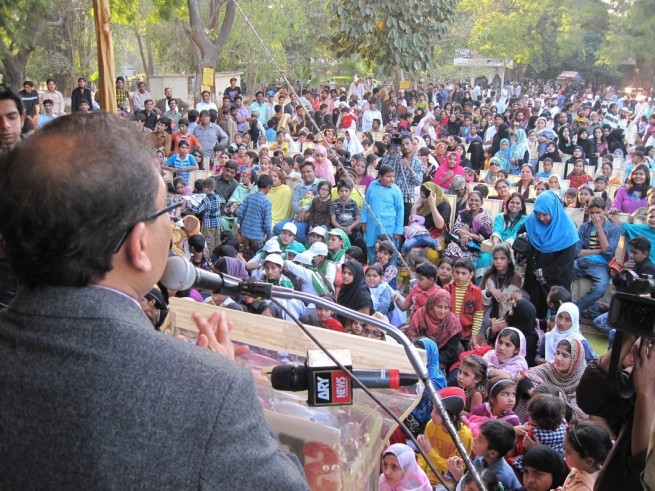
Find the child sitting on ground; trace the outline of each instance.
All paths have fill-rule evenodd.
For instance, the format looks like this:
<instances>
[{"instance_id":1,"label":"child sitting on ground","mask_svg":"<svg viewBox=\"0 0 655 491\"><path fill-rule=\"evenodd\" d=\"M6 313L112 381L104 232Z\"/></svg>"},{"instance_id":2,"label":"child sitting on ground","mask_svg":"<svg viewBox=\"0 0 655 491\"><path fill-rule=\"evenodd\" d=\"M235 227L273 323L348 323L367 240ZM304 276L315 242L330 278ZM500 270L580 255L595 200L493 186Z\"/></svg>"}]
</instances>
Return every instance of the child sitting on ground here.
<instances>
[{"instance_id":1,"label":"child sitting on ground","mask_svg":"<svg viewBox=\"0 0 655 491\"><path fill-rule=\"evenodd\" d=\"M547 445L562 455L564 451L564 437L566 429L564 418L564 403L558 397L548 394L538 394L531 399L528 405L528 422L514 428L517 437L516 450L516 457L507 458L511 465L521 473L523 470L523 454L531 448L539 444Z\"/></svg>"},{"instance_id":2,"label":"child sitting on ground","mask_svg":"<svg viewBox=\"0 0 655 491\"><path fill-rule=\"evenodd\" d=\"M509 422L512 426L516 426L520 425L520 421L512 410L515 404L516 396L516 385L514 381L505 379L495 383L490 389L488 401L473 408L468 419L470 427L474 434L481 423L490 420L499 420Z\"/></svg>"},{"instance_id":3,"label":"child sitting on ground","mask_svg":"<svg viewBox=\"0 0 655 491\"><path fill-rule=\"evenodd\" d=\"M345 332L345 329L340 321L333 317L334 311L321 306L316 306L316 315L320 321L322 326L330 330L341 332ZM330 295L323 295L320 297L334 303L334 298Z\"/></svg>"},{"instance_id":4,"label":"child sitting on ground","mask_svg":"<svg viewBox=\"0 0 655 491\"><path fill-rule=\"evenodd\" d=\"M465 406L463 411L465 415L469 414L471 409L483 404L486 400L487 396L487 375L487 365L483 358L477 355L468 355L462 359L457 369L457 373L456 377L457 385L465 391L466 397Z\"/></svg>"},{"instance_id":5,"label":"child sitting on ground","mask_svg":"<svg viewBox=\"0 0 655 491\"><path fill-rule=\"evenodd\" d=\"M407 311L411 306L412 310L411 313L416 312L419 308L424 307L431 294L440 288L435 284L437 276L437 270L434 265L428 262L424 262L417 266L415 271L417 280L415 285L410 291L405 300L400 297L399 293L395 292L392 298L398 308L403 311Z\"/></svg>"},{"instance_id":6,"label":"child sitting on ground","mask_svg":"<svg viewBox=\"0 0 655 491\"><path fill-rule=\"evenodd\" d=\"M436 469L445 477L448 459L458 455L458 451L450 435L446 429L439 411L434 406L431 413L431 420L427 423L424 434L418 436L418 442ZM443 406L452 422L464 447L469 454L472 449L473 440L470 430L463 422L460 416L465 404L465 394L462 389L454 387L448 387L438 391ZM418 455L418 466L425 471L432 485L436 485L440 483L439 479L435 475L422 455Z\"/></svg>"},{"instance_id":7,"label":"child sitting on ground","mask_svg":"<svg viewBox=\"0 0 655 491\"><path fill-rule=\"evenodd\" d=\"M562 489L564 491L588 491L592 490L601 467L605 461L612 447L612 442L608 431L598 423L582 421L574 424L567 428L564 440L564 453L566 461L571 469Z\"/></svg>"},{"instance_id":8,"label":"child sitting on ground","mask_svg":"<svg viewBox=\"0 0 655 491\"><path fill-rule=\"evenodd\" d=\"M387 448L383 453L382 466L382 473L379 479L379 491L407 491L411 490L420 491L432 491L432 487L428 478L423 470L418 466L414 452L407 444L397 443Z\"/></svg>"},{"instance_id":9,"label":"child sitting on ground","mask_svg":"<svg viewBox=\"0 0 655 491\"><path fill-rule=\"evenodd\" d=\"M402 252L406 253L415 247L429 247L438 250L440 246L437 240L431 237L428 229L424 226L425 222L425 217L413 214L409 218L409 224L405 226L403 232L404 232L405 242L402 248Z\"/></svg>"}]
</instances>

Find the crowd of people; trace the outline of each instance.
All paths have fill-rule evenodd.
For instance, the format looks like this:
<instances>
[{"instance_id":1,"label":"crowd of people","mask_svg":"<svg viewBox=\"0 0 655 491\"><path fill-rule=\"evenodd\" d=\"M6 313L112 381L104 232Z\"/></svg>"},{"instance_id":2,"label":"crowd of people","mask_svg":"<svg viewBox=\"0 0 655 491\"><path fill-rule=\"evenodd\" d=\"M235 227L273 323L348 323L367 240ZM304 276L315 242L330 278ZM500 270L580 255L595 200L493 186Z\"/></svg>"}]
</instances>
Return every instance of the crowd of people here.
<instances>
[{"instance_id":1,"label":"crowd of people","mask_svg":"<svg viewBox=\"0 0 655 491\"><path fill-rule=\"evenodd\" d=\"M466 447L483 469L487 489L572 490L592 489L596 479L612 479L600 472L614 443L630 417L610 418L590 395L589 372L607 376L607 354L599 358L580 330L583 317L600 332L610 332L605 297L616 271L627 268L639 274L654 274L655 192L650 183L655 164L655 115L652 97L637 101L617 94L612 87L560 86L553 83L511 83L504 87L429 84L400 92L356 77L350 87L303 89L298 97L286 88L257 94L248 106L234 78L224 92L220 109L206 90L193 109L166 88L163 100L153 101L141 81L133 94L117 79L118 112L152 146L153 164L166 186L165 198L172 236L170 252L184 257L199 268L312 293L345 307L383 319L428 353L428 370ZM233 298L206 290L171 291L154 283L138 300L154 327L160 330L167 321L167 299L174 295L259 315L290 319L289 312L306 324L394 343L375 325L352 320L335 311L294 300L282 301L287 309L247 295ZM50 80L47 93L35 97L33 82L26 82L18 97L5 90L0 98L0 116L8 127L12 116L21 120L19 130L0 134L5 150L30 146L44 129L66 112ZM405 421L445 480L467 490L476 489L427 395ZM420 456L417 462L403 435L396 433L383 457L382 489L431 489L441 483ZM94 102L82 78L71 107L74 113L92 111ZM634 445L625 458L645 460L646 447ZM573 298L572 283L584 278L592 284ZM626 465L621 478L635 484L640 476ZM11 289L19 290L21 279L7 272ZM623 368L637 366L636 357L625 357ZM625 257L617 254L621 237L625 237ZM195 181L198 170L208 171Z\"/></svg>"}]
</instances>

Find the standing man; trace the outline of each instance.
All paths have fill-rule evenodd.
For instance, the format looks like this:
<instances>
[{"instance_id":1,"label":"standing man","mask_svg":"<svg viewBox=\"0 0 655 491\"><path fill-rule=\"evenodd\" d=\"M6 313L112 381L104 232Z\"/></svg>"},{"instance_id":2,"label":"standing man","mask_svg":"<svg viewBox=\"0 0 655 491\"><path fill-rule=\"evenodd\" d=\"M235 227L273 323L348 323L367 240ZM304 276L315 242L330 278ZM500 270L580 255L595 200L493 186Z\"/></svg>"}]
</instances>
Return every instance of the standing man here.
<instances>
[{"instance_id":1,"label":"standing man","mask_svg":"<svg viewBox=\"0 0 655 491\"><path fill-rule=\"evenodd\" d=\"M224 90L224 96L228 96L230 100L232 105L234 105L236 97L241 94L241 88L237 84L237 78L233 77L229 80L230 85Z\"/></svg>"},{"instance_id":2,"label":"standing man","mask_svg":"<svg viewBox=\"0 0 655 491\"><path fill-rule=\"evenodd\" d=\"M395 176L395 183L400 189L403 195L404 211L404 224L408 223L411 209L414 203L414 189L422 184L423 176L423 167L421 162L414 154L412 137L408 134L403 134L400 148L386 153L382 160L381 164L387 164L394 168Z\"/></svg>"},{"instance_id":3,"label":"standing man","mask_svg":"<svg viewBox=\"0 0 655 491\"><path fill-rule=\"evenodd\" d=\"M42 102L47 99L53 100L53 113L59 116L65 115L65 102L62 93L57 90L56 86L56 82L51 78L47 80L47 84L48 90L44 92L41 96L41 100Z\"/></svg>"},{"instance_id":4,"label":"standing man","mask_svg":"<svg viewBox=\"0 0 655 491\"><path fill-rule=\"evenodd\" d=\"M165 112L162 116L167 118L173 122L172 128L175 128L179 120L181 119L182 115L178 109L177 102L174 98L169 101L169 110Z\"/></svg>"},{"instance_id":5,"label":"standing man","mask_svg":"<svg viewBox=\"0 0 655 491\"><path fill-rule=\"evenodd\" d=\"M23 89L19 93L25 112L25 115L31 119L35 124L40 112L39 103L39 94L34 88L34 83L31 81L25 81L23 84Z\"/></svg>"},{"instance_id":6,"label":"standing man","mask_svg":"<svg viewBox=\"0 0 655 491\"><path fill-rule=\"evenodd\" d=\"M134 110L131 96L129 92L125 87L125 82L124 77L120 76L116 78L116 100L118 108L119 109L129 114L133 114Z\"/></svg>"},{"instance_id":7,"label":"standing man","mask_svg":"<svg viewBox=\"0 0 655 491\"><path fill-rule=\"evenodd\" d=\"M361 83L361 79L359 75L355 75L354 80L350 85L348 95L349 100L353 95L357 97L357 103L360 108L363 101L365 88L363 83Z\"/></svg>"},{"instance_id":8,"label":"standing man","mask_svg":"<svg viewBox=\"0 0 655 491\"><path fill-rule=\"evenodd\" d=\"M168 258L172 222L166 204L166 189L153 164L152 151L143 135L133 130L135 125L104 112L58 119L33 135L31 143L12 152L0 167L0 230L10 260L24 287L0 318L0 372L4 376L0 433L3 489L32 489L46 482L55 487L96 488L99 482L122 490L143 482L156 489L183 489L196 488L308 490L307 484L297 460L282 450L267 425L248 370L238 367L232 359L244 351L231 345L227 319L219 312L208 319L195 315L200 334L197 347L156 331L138 304L161 277ZM121 185L106 185L121 176ZM171 473L170 462L176 462L176 471ZM85 159L79 159L79 149L84 149Z\"/></svg>"},{"instance_id":9,"label":"standing man","mask_svg":"<svg viewBox=\"0 0 655 491\"><path fill-rule=\"evenodd\" d=\"M212 109L218 112L218 109L215 103L211 101L211 93L207 90L201 91L201 101L197 103L195 107L196 111L200 112L203 110L211 111Z\"/></svg>"},{"instance_id":10,"label":"standing man","mask_svg":"<svg viewBox=\"0 0 655 491\"><path fill-rule=\"evenodd\" d=\"M237 125L237 131L241 133L244 131L244 126L250 117L250 112L243 104L243 100L241 95L237 95L234 100L235 107L236 111L235 117Z\"/></svg>"},{"instance_id":11,"label":"standing man","mask_svg":"<svg viewBox=\"0 0 655 491\"><path fill-rule=\"evenodd\" d=\"M264 127L266 127L267 119L267 105L264 99L264 95L262 91L258 91L255 95L256 101L251 104L249 108L251 115L256 111L258 115L257 117Z\"/></svg>"},{"instance_id":12,"label":"standing man","mask_svg":"<svg viewBox=\"0 0 655 491\"><path fill-rule=\"evenodd\" d=\"M169 104L170 100L174 99L177 103L177 107L182 114L188 113L189 107L188 103L179 98L173 98L173 89L170 87L166 87L164 90L165 97L157 101L155 108L156 112L160 115L169 110Z\"/></svg>"},{"instance_id":13,"label":"standing man","mask_svg":"<svg viewBox=\"0 0 655 491\"><path fill-rule=\"evenodd\" d=\"M132 101L133 107L135 112L143 111L145 108L145 102L151 99L151 95L146 89L146 84L143 80L137 83L137 90L132 95Z\"/></svg>"},{"instance_id":14,"label":"standing man","mask_svg":"<svg viewBox=\"0 0 655 491\"><path fill-rule=\"evenodd\" d=\"M87 82L85 78L81 77L78 80L78 86L72 90L71 95L71 112L78 112L81 101L85 100L89 103L89 107L93 107L93 101L91 91L87 86Z\"/></svg>"},{"instance_id":15,"label":"standing man","mask_svg":"<svg viewBox=\"0 0 655 491\"><path fill-rule=\"evenodd\" d=\"M207 157L208 162L213 154L213 149L216 144L226 146L228 142L228 135L217 125L210 122L210 118L209 111L203 110L200 114L200 124L196 126L193 133L200 143L202 147L202 151L203 157ZM201 165L201 171L203 168Z\"/></svg>"}]
</instances>

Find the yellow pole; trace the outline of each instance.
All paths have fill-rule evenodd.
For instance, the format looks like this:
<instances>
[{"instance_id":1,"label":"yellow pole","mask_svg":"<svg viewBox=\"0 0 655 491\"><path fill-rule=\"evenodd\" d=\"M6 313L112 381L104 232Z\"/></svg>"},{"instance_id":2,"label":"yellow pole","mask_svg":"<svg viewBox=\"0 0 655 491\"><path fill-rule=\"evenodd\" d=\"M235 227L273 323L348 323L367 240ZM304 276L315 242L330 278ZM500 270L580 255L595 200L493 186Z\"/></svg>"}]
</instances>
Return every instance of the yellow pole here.
<instances>
[{"instance_id":1,"label":"yellow pole","mask_svg":"<svg viewBox=\"0 0 655 491\"><path fill-rule=\"evenodd\" d=\"M109 0L93 0L98 58L99 80L100 99L99 103L102 110L115 113L117 110L115 87L115 75L114 54L111 31Z\"/></svg>"}]
</instances>

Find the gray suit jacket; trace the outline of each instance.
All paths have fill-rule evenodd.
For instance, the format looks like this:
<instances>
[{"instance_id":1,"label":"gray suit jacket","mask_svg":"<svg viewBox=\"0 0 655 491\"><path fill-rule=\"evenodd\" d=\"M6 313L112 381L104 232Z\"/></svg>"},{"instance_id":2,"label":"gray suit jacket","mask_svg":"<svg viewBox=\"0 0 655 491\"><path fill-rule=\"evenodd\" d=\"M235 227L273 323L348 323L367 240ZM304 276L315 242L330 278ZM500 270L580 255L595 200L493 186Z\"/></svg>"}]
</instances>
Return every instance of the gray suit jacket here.
<instances>
[{"instance_id":1,"label":"gray suit jacket","mask_svg":"<svg viewBox=\"0 0 655 491\"><path fill-rule=\"evenodd\" d=\"M308 490L299 461L282 450L266 424L250 373L225 358L156 332L135 302L117 292L97 287L72 288L58 287L20 293L8 308L0 313L0 489L145 489Z\"/></svg>"}]
</instances>

